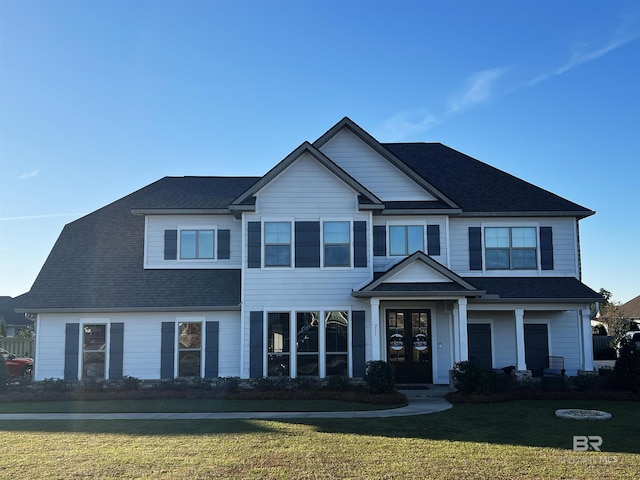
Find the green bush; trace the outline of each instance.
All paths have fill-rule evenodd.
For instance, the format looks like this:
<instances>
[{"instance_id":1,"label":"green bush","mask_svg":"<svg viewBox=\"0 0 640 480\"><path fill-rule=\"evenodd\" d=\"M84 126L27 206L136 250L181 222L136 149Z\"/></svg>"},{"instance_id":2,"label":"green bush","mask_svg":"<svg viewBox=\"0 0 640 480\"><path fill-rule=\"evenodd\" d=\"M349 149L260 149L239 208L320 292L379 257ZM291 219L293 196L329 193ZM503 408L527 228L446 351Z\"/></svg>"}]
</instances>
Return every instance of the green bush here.
<instances>
[{"instance_id":1,"label":"green bush","mask_svg":"<svg viewBox=\"0 0 640 480\"><path fill-rule=\"evenodd\" d=\"M396 391L395 380L395 372L392 364L379 360L377 361L371 361L367 362L366 372L364 376L368 391L372 394L382 394L393 393Z\"/></svg>"},{"instance_id":2,"label":"green bush","mask_svg":"<svg viewBox=\"0 0 640 480\"><path fill-rule=\"evenodd\" d=\"M221 393L236 393L239 391L240 379L237 377L222 377L217 380L216 387L217 391Z\"/></svg>"},{"instance_id":3,"label":"green bush","mask_svg":"<svg viewBox=\"0 0 640 480\"><path fill-rule=\"evenodd\" d=\"M629 390L633 392L640 392L640 352L635 345L630 339L622 338L620 345L619 355L614 368L614 374L616 383L624 390Z\"/></svg>"},{"instance_id":4,"label":"green bush","mask_svg":"<svg viewBox=\"0 0 640 480\"><path fill-rule=\"evenodd\" d=\"M0 354L0 392L4 392L8 389L8 385L10 378L8 370L6 366L4 358Z\"/></svg>"},{"instance_id":5,"label":"green bush","mask_svg":"<svg viewBox=\"0 0 640 480\"><path fill-rule=\"evenodd\" d=\"M351 384L349 378L345 376L334 375L326 377L327 386L326 384L327 390L336 391L345 391L350 388Z\"/></svg>"},{"instance_id":6,"label":"green bush","mask_svg":"<svg viewBox=\"0 0 640 480\"><path fill-rule=\"evenodd\" d=\"M454 364L452 372L455 387L462 393L470 394L482 392L486 391L484 369L476 361L462 361Z\"/></svg>"}]
</instances>

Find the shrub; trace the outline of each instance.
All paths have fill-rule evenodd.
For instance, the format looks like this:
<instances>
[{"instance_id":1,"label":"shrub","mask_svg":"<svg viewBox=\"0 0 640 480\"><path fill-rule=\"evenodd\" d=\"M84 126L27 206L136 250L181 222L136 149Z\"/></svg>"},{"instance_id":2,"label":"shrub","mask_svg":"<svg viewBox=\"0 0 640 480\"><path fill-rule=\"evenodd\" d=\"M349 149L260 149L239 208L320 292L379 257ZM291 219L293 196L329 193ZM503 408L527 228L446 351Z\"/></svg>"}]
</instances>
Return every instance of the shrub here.
<instances>
[{"instance_id":1,"label":"shrub","mask_svg":"<svg viewBox=\"0 0 640 480\"><path fill-rule=\"evenodd\" d=\"M253 385L257 390L266 391L287 391L292 389L291 380L289 377L281 376L277 376L275 377L259 377L253 380Z\"/></svg>"},{"instance_id":2,"label":"shrub","mask_svg":"<svg viewBox=\"0 0 640 480\"><path fill-rule=\"evenodd\" d=\"M640 353L633 342L627 338L623 338L620 344L619 357L616 362L614 369L615 382L623 389L629 390L633 392L640 392Z\"/></svg>"},{"instance_id":3,"label":"shrub","mask_svg":"<svg viewBox=\"0 0 640 480\"><path fill-rule=\"evenodd\" d=\"M364 377L369 393L376 394L384 394L396 392L395 379L395 372L392 364L379 360L377 361L371 361L367 362L367 368Z\"/></svg>"},{"instance_id":4,"label":"shrub","mask_svg":"<svg viewBox=\"0 0 640 480\"><path fill-rule=\"evenodd\" d=\"M326 377L327 387L328 390L337 391L346 391L351 385L349 378L344 376L333 375Z\"/></svg>"},{"instance_id":5,"label":"shrub","mask_svg":"<svg viewBox=\"0 0 640 480\"><path fill-rule=\"evenodd\" d=\"M4 358L0 354L0 392L4 392L4 391L8 390L8 385L10 378L8 370L6 366Z\"/></svg>"},{"instance_id":6,"label":"shrub","mask_svg":"<svg viewBox=\"0 0 640 480\"><path fill-rule=\"evenodd\" d=\"M221 393L235 393L239 391L240 379L237 377L222 377L217 380L216 387L217 391Z\"/></svg>"},{"instance_id":7,"label":"shrub","mask_svg":"<svg viewBox=\"0 0 640 480\"><path fill-rule=\"evenodd\" d=\"M480 392L486 390L485 379L483 374L484 370L476 361L462 361L454 364L452 372L455 387L462 393L471 394Z\"/></svg>"}]
</instances>

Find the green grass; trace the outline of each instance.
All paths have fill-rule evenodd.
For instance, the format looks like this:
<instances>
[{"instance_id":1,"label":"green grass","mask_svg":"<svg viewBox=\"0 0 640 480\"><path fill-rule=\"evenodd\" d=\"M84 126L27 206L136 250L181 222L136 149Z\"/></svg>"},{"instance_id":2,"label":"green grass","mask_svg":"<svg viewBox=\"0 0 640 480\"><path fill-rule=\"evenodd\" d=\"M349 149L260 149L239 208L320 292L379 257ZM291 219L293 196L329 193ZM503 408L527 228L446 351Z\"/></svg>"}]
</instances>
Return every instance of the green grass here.
<instances>
[{"instance_id":1,"label":"green grass","mask_svg":"<svg viewBox=\"0 0 640 480\"><path fill-rule=\"evenodd\" d=\"M246 412L257 411L266 412L285 411L302 412L328 411L374 410L393 408L395 405L384 405L354 402L331 400L231 400L206 399L147 399L143 400L103 400L81 401L24 402L0 403L0 413L116 413L163 412Z\"/></svg>"},{"instance_id":2,"label":"green grass","mask_svg":"<svg viewBox=\"0 0 640 480\"><path fill-rule=\"evenodd\" d=\"M267 421L243 420L205 421L0 421L0 457L2 461L0 479L135 478L192 479L197 478L264 478L275 479L308 478L440 479L473 478L511 479L520 478L636 478L640 461L640 412L635 402L581 401L518 401L493 404L457 404L449 411L422 416L394 418ZM555 408L599 408L614 414L611 421L574 421L554 417ZM602 452L572 452L572 435L600 435L603 439Z\"/></svg>"}]
</instances>

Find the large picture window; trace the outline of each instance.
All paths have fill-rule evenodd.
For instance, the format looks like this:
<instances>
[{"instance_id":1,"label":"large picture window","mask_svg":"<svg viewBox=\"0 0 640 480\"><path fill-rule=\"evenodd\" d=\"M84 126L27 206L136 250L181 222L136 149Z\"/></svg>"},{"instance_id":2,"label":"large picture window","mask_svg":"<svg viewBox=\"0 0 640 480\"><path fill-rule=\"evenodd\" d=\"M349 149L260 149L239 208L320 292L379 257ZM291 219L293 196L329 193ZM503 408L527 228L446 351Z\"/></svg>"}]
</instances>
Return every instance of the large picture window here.
<instances>
[{"instance_id":1,"label":"large picture window","mask_svg":"<svg viewBox=\"0 0 640 480\"><path fill-rule=\"evenodd\" d=\"M199 377L201 373L202 334L202 323L196 322L186 322L178 324L178 377Z\"/></svg>"},{"instance_id":2,"label":"large picture window","mask_svg":"<svg viewBox=\"0 0 640 480\"><path fill-rule=\"evenodd\" d=\"M326 375L348 376L348 312L344 311L331 311L325 313Z\"/></svg>"},{"instance_id":3,"label":"large picture window","mask_svg":"<svg viewBox=\"0 0 640 480\"><path fill-rule=\"evenodd\" d=\"M83 379L105 379L106 348L106 325L102 324L84 325L83 330Z\"/></svg>"},{"instance_id":4,"label":"large picture window","mask_svg":"<svg viewBox=\"0 0 640 480\"><path fill-rule=\"evenodd\" d=\"M318 334L319 326L319 312L297 312L296 317L296 340L297 362L297 376L319 376L319 338Z\"/></svg>"},{"instance_id":5,"label":"large picture window","mask_svg":"<svg viewBox=\"0 0 640 480\"><path fill-rule=\"evenodd\" d=\"M291 266L291 223L287 222L266 222L264 226L265 264L265 266Z\"/></svg>"},{"instance_id":6,"label":"large picture window","mask_svg":"<svg viewBox=\"0 0 640 480\"><path fill-rule=\"evenodd\" d=\"M267 319L267 339L268 343L267 376L290 376L290 330L289 313L269 313Z\"/></svg>"},{"instance_id":7,"label":"large picture window","mask_svg":"<svg viewBox=\"0 0 640 480\"><path fill-rule=\"evenodd\" d=\"M389 255L394 256L409 255L417 251L424 251L424 227L419 225L411 225L407 226L389 226Z\"/></svg>"},{"instance_id":8,"label":"large picture window","mask_svg":"<svg viewBox=\"0 0 640 480\"><path fill-rule=\"evenodd\" d=\"M214 246L215 242L214 238L214 230L180 230L180 259L214 259Z\"/></svg>"},{"instance_id":9,"label":"large picture window","mask_svg":"<svg viewBox=\"0 0 640 480\"><path fill-rule=\"evenodd\" d=\"M350 266L350 222L332 222L323 222L324 254L324 265L329 267L334 266Z\"/></svg>"},{"instance_id":10,"label":"large picture window","mask_svg":"<svg viewBox=\"0 0 640 480\"><path fill-rule=\"evenodd\" d=\"M485 227L485 252L486 266L487 270L498 269L537 269L537 240L535 227Z\"/></svg>"}]
</instances>

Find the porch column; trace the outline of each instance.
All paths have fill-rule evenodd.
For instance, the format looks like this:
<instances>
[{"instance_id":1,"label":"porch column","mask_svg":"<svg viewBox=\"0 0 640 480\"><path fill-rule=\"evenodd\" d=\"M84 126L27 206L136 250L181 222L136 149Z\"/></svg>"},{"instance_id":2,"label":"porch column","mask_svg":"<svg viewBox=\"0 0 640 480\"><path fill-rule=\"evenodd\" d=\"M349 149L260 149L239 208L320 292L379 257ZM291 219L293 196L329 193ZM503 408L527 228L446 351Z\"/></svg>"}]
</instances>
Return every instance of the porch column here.
<instances>
[{"instance_id":1,"label":"porch column","mask_svg":"<svg viewBox=\"0 0 640 480\"><path fill-rule=\"evenodd\" d=\"M380 298L370 298L371 324L371 333L372 355L372 360L381 360L381 350L380 327Z\"/></svg>"},{"instance_id":2,"label":"porch column","mask_svg":"<svg viewBox=\"0 0 640 480\"><path fill-rule=\"evenodd\" d=\"M516 370L521 371L527 370L525 356L524 326L524 309L516 309L514 313L515 313L516 341L516 353L517 357L516 362Z\"/></svg>"},{"instance_id":3,"label":"porch column","mask_svg":"<svg viewBox=\"0 0 640 480\"><path fill-rule=\"evenodd\" d=\"M467 317L467 298L461 298L457 300L458 310L458 329L459 361L468 361L468 340Z\"/></svg>"},{"instance_id":4,"label":"porch column","mask_svg":"<svg viewBox=\"0 0 640 480\"><path fill-rule=\"evenodd\" d=\"M582 371L591 372L594 370L593 357L593 347L592 332L590 320L590 309L582 309L579 313L579 320L581 324L581 328L582 360Z\"/></svg>"}]
</instances>

